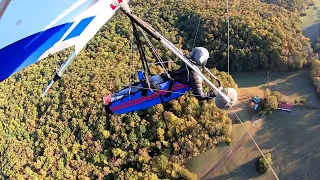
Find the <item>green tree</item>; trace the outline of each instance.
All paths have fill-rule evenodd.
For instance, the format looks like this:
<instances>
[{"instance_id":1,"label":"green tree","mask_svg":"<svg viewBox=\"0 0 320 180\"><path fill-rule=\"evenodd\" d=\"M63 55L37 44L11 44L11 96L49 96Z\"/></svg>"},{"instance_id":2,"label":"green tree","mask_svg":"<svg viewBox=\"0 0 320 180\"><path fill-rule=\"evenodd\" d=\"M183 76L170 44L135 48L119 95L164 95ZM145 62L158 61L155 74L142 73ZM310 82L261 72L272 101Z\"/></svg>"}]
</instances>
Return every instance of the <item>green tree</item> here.
<instances>
[{"instance_id":1,"label":"green tree","mask_svg":"<svg viewBox=\"0 0 320 180\"><path fill-rule=\"evenodd\" d=\"M267 161L268 161L271 166L273 162L272 161L272 155L271 153L267 153L265 154L264 154L266 158L265 160L263 157L260 157L257 164L257 170L262 173L265 173L268 169L269 167Z\"/></svg>"},{"instance_id":2,"label":"green tree","mask_svg":"<svg viewBox=\"0 0 320 180\"><path fill-rule=\"evenodd\" d=\"M278 101L276 96L270 96L266 99L267 101L267 105L268 109L273 110L277 109L278 107Z\"/></svg>"},{"instance_id":3,"label":"green tree","mask_svg":"<svg viewBox=\"0 0 320 180\"><path fill-rule=\"evenodd\" d=\"M264 92L264 98L268 98L271 94L271 92L267 87Z\"/></svg>"}]
</instances>

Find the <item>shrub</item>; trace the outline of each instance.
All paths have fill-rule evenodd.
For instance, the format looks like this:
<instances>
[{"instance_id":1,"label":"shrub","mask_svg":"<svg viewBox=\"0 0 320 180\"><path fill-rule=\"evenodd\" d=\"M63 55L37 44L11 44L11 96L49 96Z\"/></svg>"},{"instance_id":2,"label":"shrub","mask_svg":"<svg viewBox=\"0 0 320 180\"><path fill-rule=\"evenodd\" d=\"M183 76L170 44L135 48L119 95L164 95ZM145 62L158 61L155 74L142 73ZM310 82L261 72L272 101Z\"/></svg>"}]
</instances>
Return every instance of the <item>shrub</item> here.
<instances>
[{"instance_id":1,"label":"shrub","mask_svg":"<svg viewBox=\"0 0 320 180\"><path fill-rule=\"evenodd\" d=\"M303 105L307 103L307 102L306 98L297 98L299 99L295 99L294 102L295 105Z\"/></svg>"},{"instance_id":2,"label":"shrub","mask_svg":"<svg viewBox=\"0 0 320 180\"><path fill-rule=\"evenodd\" d=\"M276 96L269 96L267 99L267 109L270 110L274 110L278 108L278 100Z\"/></svg>"},{"instance_id":3,"label":"shrub","mask_svg":"<svg viewBox=\"0 0 320 180\"><path fill-rule=\"evenodd\" d=\"M300 16L306 16L308 15L304 12L300 13Z\"/></svg>"},{"instance_id":4,"label":"shrub","mask_svg":"<svg viewBox=\"0 0 320 180\"><path fill-rule=\"evenodd\" d=\"M306 104L307 100L304 98L302 99L300 99L299 102L301 104Z\"/></svg>"},{"instance_id":5,"label":"shrub","mask_svg":"<svg viewBox=\"0 0 320 180\"><path fill-rule=\"evenodd\" d=\"M271 94L271 92L267 87L264 92L264 98L266 98L270 96Z\"/></svg>"},{"instance_id":6,"label":"shrub","mask_svg":"<svg viewBox=\"0 0 320 180\"><path fill-rule=\"evenodd\" d=\"M280 100L281 102L282 95L279 91L272 91L271 94L271 96L275 96L279 102Z\"/></svg>"},{"instance_id":7,"label":"shrub","mask_svg":"<svg viewBox=\"0 0 320 180\"><path fill-rule=\"evenodd\" d=\"M230 137L227 137L226 140L227 144L230 145L232 141Z\"/></svg>"},{"instance_id":8,"label":"shrub","mask_svg":"<svg viewBox=\"0 0 320 180\"><path fill-rule=\"evenodd\" d=\"M267 162L268 161L270 164L271 166L272 164L272 157L271 153L266 153L265 156L267 160L267 161L266 160L262 157L259 158L257 165L257 171L263 173L265 173L269 167Z\"/></svg>"},{"instance_id":9,"label":"shrub","mask_svg":"<svg viewBox=\"0 0 320 180\"><path fill-rule=\"evenodd\" d=\"M316 4L313 2L311 2L307 5L310 6L314 6Z\"/></svg>"}]
</instances>

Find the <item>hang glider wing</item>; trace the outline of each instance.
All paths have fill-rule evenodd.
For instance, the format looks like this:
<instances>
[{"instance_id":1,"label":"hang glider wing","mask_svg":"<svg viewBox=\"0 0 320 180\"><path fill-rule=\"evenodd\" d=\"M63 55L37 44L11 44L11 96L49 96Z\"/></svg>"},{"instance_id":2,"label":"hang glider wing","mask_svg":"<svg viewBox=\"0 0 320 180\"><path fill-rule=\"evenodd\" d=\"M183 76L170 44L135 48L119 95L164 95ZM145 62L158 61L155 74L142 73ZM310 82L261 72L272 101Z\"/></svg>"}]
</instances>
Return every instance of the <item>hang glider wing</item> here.
<instances>
[{"instance_id":1,"label":"hang glider wing","mask_svg":"<svg viewBox=\"0 0 320 180\"><path fill-rule=\"evenodd\" d=\"M119 7L118 5L122 0L70 0L44 1L39 0L31 1L12 1L6 4L6 8L3 8L2 17L0 20L0 29L0 82L24 68L48 56L64 49L68 47L75 46L75 51L77 55L87 43L96 33L115 13Z\"/></svg>"}]
</instances>

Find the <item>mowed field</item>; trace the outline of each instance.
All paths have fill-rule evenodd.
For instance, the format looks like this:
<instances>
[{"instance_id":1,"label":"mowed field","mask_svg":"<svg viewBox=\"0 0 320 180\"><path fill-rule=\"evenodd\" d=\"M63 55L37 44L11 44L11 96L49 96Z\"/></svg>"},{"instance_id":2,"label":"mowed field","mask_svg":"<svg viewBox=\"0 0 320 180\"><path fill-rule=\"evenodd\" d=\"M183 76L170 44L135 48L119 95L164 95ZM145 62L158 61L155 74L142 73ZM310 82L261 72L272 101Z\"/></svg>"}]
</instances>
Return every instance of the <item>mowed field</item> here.
<instances>
[{"instance_id":1,"label":"mowed field","mask_svg":"<svg viewBox=\"0 0 320 180\"><path fill-rule=\"evenodd\" d=\"M269 85L270 89L279 91L284 95L283 99L293 103L295 98L304 97L308 100L308 106L295 106L292 113L276 111L271 115L262 120L258 121L252 127L251 118L251 114L245 110L245 104L239 103L239 115L242 120L246 122L247 127L253 135L259 145L264 152L271 151L273 156L273 166L280 179L303 179L319 179L320 175L320 138L319 134L320 130L320 102L317 97L309 78L309 70L302 70L297 72L277 73L268 73L269 84L267 80L266 72L250 73L238 73L233 75L240 89L240 93L241 97L258 95L262 96L265 88ZM256 171L255 164L260 154L248 136L247 135L238 148L235 148L227 160L217 167L212 172L206 173L221 160L232 146L223 146L213 149L194 158L187 162L186 165L189 169L197 174L199 178L208 179L274 179L272 174L269 170L264 176ZM245 132L243 127L238 123L233 126L233 143L240 139ZM318 109L310 108L310 106L318 107Z\"/></svg>"},{"instance_id":2,"label":"mowed field","mask_svg":"<svg viewBox=\"0 0 320 180\"><path fill-rule=\"evenodd\" d=\"M231 137L232 141L231 146L224 144L220 144L216 147L209 150L208 151L190 159L185 163L185 166L191 171L197 174L198 178L204 178L204 177L212 168L223 158L230 148L246 134L245 130L241 124L233 124ZM244 122L245 124L248 128L252 126L251 123L250 118L251 120L249 113L248 113L242 109L238 108L235 108L238 114Z\"/></svg>"},{"instance_id":3,"label":"mowed field","mask_svg":"<svg viewBox=\"0 0 320 180\"><path fill-rule=\"evenodd\" d=\"M251 113L247 111L246 104L242 103L247 100L247 96L242 96L239 92L240 98L238 99L243 99L234 107L232 111L229 115L233 120L232 130L231 137L232 141L231 146L227 145L226 143L220 144L216 147L209 150L208 151L190 159L185 163L185 166L191 171L197 174L198 178L204 178L205 175L223 158L230 148L246 134L246 132L242 125L235 122L236 118L233 112L236 112L237 114L242 120L246 126L246 127L250 128L252 126L251 119L252 115Z\"/></svg>"},{"instance_id":4,"label":"mowed field","mask_svg":"<svg viewBox=\"0 0 320 180\"><path fill-rule=\"evenodd\" d=\"M318 37L320 33L319 28L320 30L320 0L315 0L315 6L312 6L305 10L307 16L302 17L300 18L302 23L301 22L301 26L300 26L303 33L306 37L310 38L312 43L315 43L317 39L317 35ZM318 9L315 9L316 8Z\"/></svg>"}]
</instances>

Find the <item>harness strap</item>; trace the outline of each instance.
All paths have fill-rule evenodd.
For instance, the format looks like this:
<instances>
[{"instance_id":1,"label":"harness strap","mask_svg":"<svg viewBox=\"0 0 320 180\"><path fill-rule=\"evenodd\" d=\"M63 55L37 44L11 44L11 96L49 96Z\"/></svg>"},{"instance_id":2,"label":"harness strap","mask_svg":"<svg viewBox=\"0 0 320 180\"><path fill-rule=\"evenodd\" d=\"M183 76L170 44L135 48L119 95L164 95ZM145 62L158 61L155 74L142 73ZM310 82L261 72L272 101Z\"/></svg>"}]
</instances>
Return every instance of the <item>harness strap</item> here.
<instances>
[{"instance_id":1,"label":"harness strap","mask_svg":"<svg viewBox=\"0 0 320 180\"><path fill-rule=\"evenodd\" d=\"M172 88L174 84L174 80L172 79L170 79L170 83L169 86L168 91L165 96L165 97L169 97L172 93Z\"/></svg>"},{"instance_id":2,"label":"harness strap","mask_svg":"<svg viewBox=\"0 0 320 180\"><path fill-rule=\"evenodd\" d=\"M137 46L139 51L141 62L142 60L142 66L145 73L145 78L146 76L145 80L147 84L147 87L150 89L149 75L151 74L147 62L143 47L138 34L136 27L134 23L131 18L131 20L133 28L133 33L135 38L137 42ZM143 95L144 93L146 97L147 92L143 91Z\"/></svg>"},{"instance_id":3,"label":"harness strap","mask_svg":"<svg viewBox=\"0 0 320 180\"><path fill-rule=\"evenodd\" d=\"M165 97L169 97L172 93L172 90L175 80L166 74L162 73L160 76L166 81L170 81L169 87L167 91L168 91L165 96Z\"/></svg>"},{"instance_id":4,"label":"harness strap","mask_svg":"<svg viewBox=\"0 0 320 180\"><path fill-rule=\"evenodd\" d=\"M145 54L142 44L140 40L140 38L135 25L133 21L132 20L133 31L135 38L137 42L137 45L139 52L143 67L144 71L145 71L149 74L151 74L148 65Z\"/></svg>"},{"instance_id":5,"label":"harness strap","mask_svg":"<svg viewBox=\"0 0 320 180\"><path fill-rule=\"evenodd\" d=\"M144 78L140 80L140 82L143 88L142 87L141 95L143 96L147 96L148 90L148 88L151 86L148 86L148 81L147 83L146 78Z\"/></svg>"},{"instance_id":6,"label":"harness strap","mask_svg":"<svg viewBox=\"0 0 320 180\"><path fill-rule=\"evenodd\" d=\"M221 83L217 78L216 80L218 83L218 87L221 87Z\"/></svg>"},{"instance_id":7,"label":"harness strap","mask_svg":"<svg viewBox=\"0 0 320 180\"><path fill-rule=\"evenodd\" d=\"M140 81L140 83L142 86L143 87L142 91L141 95L142 93L142 96L147 96L147 93L149 89L156 90L156 91L161 89L160 88L158 85L152 83L151 82L149 87L148 84L146 80L146 78L142 78Z\"/></svg>"}]
</instances>

